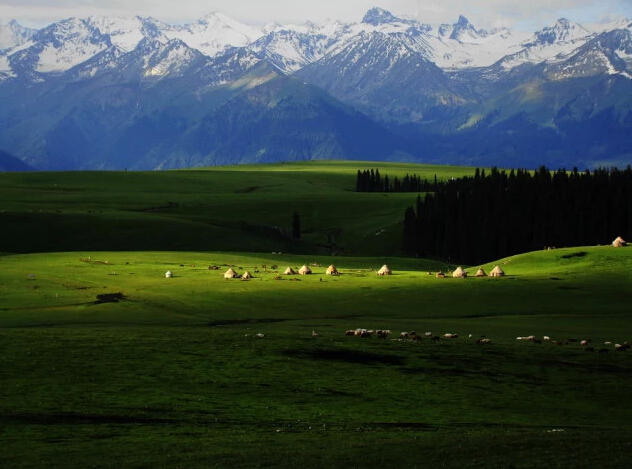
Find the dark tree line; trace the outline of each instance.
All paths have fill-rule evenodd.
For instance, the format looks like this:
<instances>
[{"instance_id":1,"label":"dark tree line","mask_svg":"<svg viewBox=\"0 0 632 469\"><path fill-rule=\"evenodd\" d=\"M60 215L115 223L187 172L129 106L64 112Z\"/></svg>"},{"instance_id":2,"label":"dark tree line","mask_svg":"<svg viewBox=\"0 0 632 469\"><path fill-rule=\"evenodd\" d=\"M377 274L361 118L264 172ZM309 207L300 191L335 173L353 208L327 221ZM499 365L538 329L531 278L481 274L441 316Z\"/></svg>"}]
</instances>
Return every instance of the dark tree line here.
<instances>
[{"instance_id":1,"label":"dark tree line","mask_svg":"<svg viewBox=\"0 0 632 469\"><path fill-rule=\"evenodd\" d=\"M448 259L454 262L476 264L519 253L551 247L591 245L609 243L617 236L629 237L632 233L632 170L629 165L626 170L604 169L581 172L560 170L554 173L543 167L534 173L524 170L501 171L493 168L489 174L477 169L475 175L434 184L434 191L423 197L419 195L415 206L405 210L403 248L408 255Z\"/></svg>"},{"instance_id":2,"label":"dark tree line","mask_svg":"<svg viewBox=\"0 0 632 469\"><path fill-rule=\"evenodd\" d=\"M400 179L397 177L390 178L386 175L382 177L378 169L372 170L357 171L356 188L356 192L426 192L435 191L438 184L435 176L434 181L430 182L415 175L407 175Z\"/></svg>"}]
</instances>

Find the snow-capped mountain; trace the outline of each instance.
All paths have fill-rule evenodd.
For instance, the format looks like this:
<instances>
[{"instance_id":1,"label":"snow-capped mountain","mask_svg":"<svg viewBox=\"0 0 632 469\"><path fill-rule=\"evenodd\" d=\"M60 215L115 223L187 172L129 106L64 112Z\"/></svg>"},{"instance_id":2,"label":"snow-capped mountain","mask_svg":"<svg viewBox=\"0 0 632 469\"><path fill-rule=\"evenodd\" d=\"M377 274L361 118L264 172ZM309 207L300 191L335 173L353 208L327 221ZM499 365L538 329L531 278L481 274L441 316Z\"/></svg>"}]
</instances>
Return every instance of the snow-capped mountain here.
<instances>
[{"instance_id":1,"label":"snow-capped mountain","mask_svg":"<svg viewBox=\"0 0 632 469\"><path fill-rule=\"evenodd\" d=\"M212 57L221 53L232 47L244 47L250 44L263 35L263 31L235 20L221 13L214 12L194 23L182 26L167 26L161 28L161 32L169 39L180 39L191 47L199 50L204 54Z\"/></svg>"},{"instance_id":2,"label":"snow-capped mountain","mask_svg":"<svg viewBox=\"0 0 632 469\"><path fill-rule=\"evenodd\" d=\"M12 20L6 24L0 24L0 55L4 50L25 44L36 32L36 30L21 26L16 20Z\"/></svg>"},{"instance_id":3,"label":"snow-capped mountain","mask_svg":"<svg viewBox=\"0 0 632 469\"><path fill-rule=\"evenodd\" d=\"M585 44L564 60L551 64L545 69L548 76L555 80L564 80L574 78L580 78L603 75L618 75L625 78L632 79L632 33L626 29L621 29L600 34Z\"/></svg>"},{"instance_id":4,"label":"snow-capped mountain","mask_svg":"<svg viewBox=\"0 0 632 469\"><path fill-rule=\"evenodd\" d=\"M595 36L595 34L582 26L563 18L557 20L555 24L549 27L546 27L535 33L526 41L521 44L522 48L518 51L512 54L508 54L500 60L503 68L507 70L526 63L537 63L558 61L563 59Z\"/></svg>"},{"instance_id":5,"label":"snow-capped mountain","mask_svg":"<svg viewBox=\"0 0 632 469\"><path fill-rule=\"evenodd\" d=\"M63 72L90 59L97 54L111 46L110 37L101 33L98 29L92 26L85 20L72 18L55 23L35 33L27 42L11 49L5 54L13 72L17 74L30 75L34 73L42 74Z\"/></svg>"},{"instance_id":6,"label":"snow-capped mountain","mask_svg":"<svg viewBox=\"0 0 632 469\"><path fill-rule=\"evenodd\" d=\"M145 18L137 16L129 18L127 17L111 17L101 16L99 17L91 17L86 20L89 25L99 30L101 33L109 36L110 42L121 50L127 52L134 50L143 39L157 39L165 42L169 39L161 32L168 27L152 18Z\"/></svg>"},{"instance_id":7,"label":"snow-capped mountain","mask_svg":"<svg viewBox=\"0 0 632 469\"><path fill-rule=\"evenodd\" d=\"M598 25L580 25L564 18L532 34L505 28L482 30L462 15L453 23L432 25L373 7L358 21L249 26L217 12L186 25L171 25L146 16L69 18L35 31L11 21L0 29L0 148L39 168L164 168L191 165L311 157L362 157L438 158L443 155L447 162L502 165L509 154L514 164L530 165L530 154L540 158L538 164L553 161L590 164L632 154L632 22L624 20Z\"/></svg>"}]
</instances>

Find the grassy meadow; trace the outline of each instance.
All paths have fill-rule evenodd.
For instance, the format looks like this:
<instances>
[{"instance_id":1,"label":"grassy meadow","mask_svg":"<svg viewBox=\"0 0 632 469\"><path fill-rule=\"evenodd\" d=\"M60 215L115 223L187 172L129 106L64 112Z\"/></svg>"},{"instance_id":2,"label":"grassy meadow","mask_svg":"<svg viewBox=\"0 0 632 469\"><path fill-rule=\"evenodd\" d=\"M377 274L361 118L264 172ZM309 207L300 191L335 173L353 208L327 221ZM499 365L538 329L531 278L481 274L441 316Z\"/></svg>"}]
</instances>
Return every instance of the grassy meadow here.
<instances>
[{"instance_id":1,"label":"grassy meadow","mask_svg":"<svg viewBox=\"0 0 632 469\"><path fill-rule=\"evenodd\" d=\"M382 163L342 162L307 162L287 164L227 167L163 172L128 172L10 173L0 174L0 220L4 228L0 233L0 252L51 252L89 250L170 250L218 251L334 253L350 255L390 255L399 250L401 243L401 225L406 207L414 203L416 194L379 194L354 192L357 169L379 168L381 172L400 177L412 173L431 179L436 175L441 179L474 173L473 168ZM298 243L290 238L292 215L296 211L300 213L303 235Z\"/></svg>"},{"instance_id":2,"label":"grassy meadow","mask_svg":"<svg viewBox=\"0 0 632 469\"><path fill-rule=\"evenodd\" d=\"M487 271L499 263L508 275L504 278L438 279L428 273L455 268L448 261L398 258L397 224L414 194L356 194L351 192L357 163L317 163L158 173L97 173L0 175L5 225L0 270L0 461L2 467L402 467L625 467L632 453L632 352L615 352L612 344L632 340L632 248L584 247L529 253L484 264ZM246 219L257 226L287 225L294 209L299 210L308 230L300 244L287 244L296 254L270 254L281 246L263 231L251 232L230 221ZM575 341L564 344L517 342L516 336L547 335L558 341L590 338L595 351L587 351ZM399 340L400 331L459 333L456 340ZM388 174L426 171L445 177L469 169L392 166ZM346 337L344 331L357 328L393 330L389 339ZM334 257L321 238L340 223L344 228ZM298 267L312 265L313 276L280 276L287 266ZM239 273L251 271L253 280L224 280L223 273L231 266ZM387 262L395 274L379 278L374 272ZM100 295L121 293L124 299L118 302L99 301ZM342 272L338 278L323 274L331 262ZM59 236L60 249L47 248L50 235ZM39 238L39 252L19 254ZM488 346L475 344L482 335L493 340ZM176 206L145 210L172 201Z\"/></svg>"}]
</instances>

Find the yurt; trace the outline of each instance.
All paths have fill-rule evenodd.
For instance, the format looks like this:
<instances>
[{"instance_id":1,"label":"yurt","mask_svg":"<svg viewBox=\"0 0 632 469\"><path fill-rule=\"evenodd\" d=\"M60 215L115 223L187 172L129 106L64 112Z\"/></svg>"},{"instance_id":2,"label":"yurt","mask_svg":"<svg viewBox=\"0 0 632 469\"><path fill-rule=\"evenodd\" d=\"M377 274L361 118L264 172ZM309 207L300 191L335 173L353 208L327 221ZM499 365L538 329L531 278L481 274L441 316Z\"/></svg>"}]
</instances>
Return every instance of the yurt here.
<instances>
[{"instance_id":1,"label":"yurt","mask_svg":"<svg viewBox=\"0 0 632 469\"><path fill-rule=\"evenodd\" d=\"M444 272L441 271L437 273L436 276L437 279L441 279L446 278L446 276Z\"/></svg>"},{"instance_id":2,"label":"yurt","mask_svg":"<svg viewBox=\"0 0 632 469\"><path fill-rule=\"evenodd\" d=\"M250 272L246 271L242 276L241 279L244 280L249 280L253 278L253 277Z\"/></svg>"},{"instance_id":3,"label":"yurt","mask_svg":"<svg viewBox=\"0 0 632 469\"><path fill-rule=\"evenodd\" d=\"M467 272L465 272L460 266L452 273L453 278L466 278L467 276Z\"/></svg>"},{"instance_id":4,"label":"yurt","mask_svg":"<svg viewBox=\"0 0 632 469\"><path fill-rule=\"evenodd\" d=\"M392 272L390 268L386 265L384 265L377 273L377 275L382 276L388 276L392 275Z\"/></svg>"},{"instance_id":5,"label":"yurt","mask_svg":"<svg viewBox=\"0 0 632 469\"><path fill-rule=\"evenodd\" d=\"M487 275L484 270L483 268L479 268L475 275L475 277L487 277Z\"/></svg>"},{"instance_id":6,"label":"yurt","mask_svg":"<svg viewBox=\"0 0 632 469\"><path fill-rule=\"evenodd\" d=\"M493 277L501 277L505 276L505 273L500 266L497 266L491 271L490 276Z\"/></svg>"},{"instance_id":7,"label":"yurt","mask_svg":"<svg viewBox=\"0 0 632 469\"><path fill-rule=\"evenodd\" d=\"M621 237L617 237L613 242L612 245L613 247L618 248L627 246L627 242L622 238Z\"/></svg>"},{"instance_id":8,"label":"yurt","mask_svg":"<svg viewBox=\"0 0 632 469\"><path fill-rule=\"evenodd\" d=\"M165 278L173 278L173 273L171 271L167 271L165 274Z\"/></svg>"},{"instance_id":9,"label":"yurt","mask_svg":"<svg viewBox=\"0 0 632 469\"><path fill-rule=\"evenodd\" d=\"M334 276L338 276L339 274L338 270L336 269L335 265L330 265L327 270L326 273L328 275Z\"/></svg>"},{"instance_id":10,"label":"yurt","mask_svg":"<svg viewBox=\"0 0 632 469\"><path fill-rule=\"evenodd\" d=\"M306 265L305 265L299 270L299 274L302 275L310 275L312 274L312 270Z\"/></svg>"},{"instance_id":11,"label":"yurt","mask_svg":"<svg viewBox=\"0 0 632 469\"><path fill-rule=\"evenodd\" d=\"M237 273L231 268L229 268L227 272L224 274L224 278L227 279L232 279L237 278L239 277Z\"/></svg>"},{"instance_id":12,"label":"yurt","mask_svg":"<svg viewBox=\"0 0 632 469\"><path fill-rule=\"evenodd\" d=\"M284 275L296 275L296 272L290 267L289 267L284 271Z\"/></svg>"}]
</instances>

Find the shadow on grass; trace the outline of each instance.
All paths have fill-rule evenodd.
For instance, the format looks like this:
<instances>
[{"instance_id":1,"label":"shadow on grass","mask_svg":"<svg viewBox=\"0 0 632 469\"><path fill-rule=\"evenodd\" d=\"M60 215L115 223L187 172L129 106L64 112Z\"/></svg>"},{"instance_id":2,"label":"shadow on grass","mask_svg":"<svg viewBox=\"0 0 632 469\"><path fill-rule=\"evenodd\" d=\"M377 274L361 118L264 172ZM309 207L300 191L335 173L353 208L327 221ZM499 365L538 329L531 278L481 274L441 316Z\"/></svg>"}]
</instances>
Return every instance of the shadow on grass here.
<instances>
[{"instance_id":1,"label":"shadow on grass","mask_svg":"<svg viewBox=\"0 0 632 469\"><path fill-rule=\"evenodd\" d=\"M285 356L301 359L311 360L334 361L358 364L363 364L370 365L377 364L400 365L404 365L404 359L400 356L388 354L381 354L361 351L336 348L330 348L328 349L289 349L282 352Z\"/></svg>"}]
</instances>

